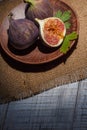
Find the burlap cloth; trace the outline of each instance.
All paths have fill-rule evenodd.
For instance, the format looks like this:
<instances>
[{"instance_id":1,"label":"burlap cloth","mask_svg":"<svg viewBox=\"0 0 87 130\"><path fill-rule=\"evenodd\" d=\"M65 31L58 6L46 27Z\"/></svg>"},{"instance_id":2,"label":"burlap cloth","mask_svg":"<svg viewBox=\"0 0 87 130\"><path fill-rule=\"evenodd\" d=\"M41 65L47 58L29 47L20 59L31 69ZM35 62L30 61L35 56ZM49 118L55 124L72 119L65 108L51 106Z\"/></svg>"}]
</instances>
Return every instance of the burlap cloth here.
<instances>
[{"instance_id":1,"label":"burlap cloth","mask_svg":"<svg viewBox=\"0 0 87 130\"><path fill-rule=\"evenodd\" d=\"M56 60L50 63L42 65L26 65L16 62L9 57L4 53L2 49L0 49L1 50L0 59L0 102L3 103L3 102L15 100L25 98L41 92L48 89L64 84L69 83L80 80L86 78L87 78L87 0L71 0L73 1L67 0L62 0L72 7L76 12L77 13L80 25L79 34L79 39L76 48L72 49L66 56ZM2 2L0 2L0 23L6 15L10 10L21 2L21 0L8 0L10 1L5 0Z\"/></svg>"}]
</instances>

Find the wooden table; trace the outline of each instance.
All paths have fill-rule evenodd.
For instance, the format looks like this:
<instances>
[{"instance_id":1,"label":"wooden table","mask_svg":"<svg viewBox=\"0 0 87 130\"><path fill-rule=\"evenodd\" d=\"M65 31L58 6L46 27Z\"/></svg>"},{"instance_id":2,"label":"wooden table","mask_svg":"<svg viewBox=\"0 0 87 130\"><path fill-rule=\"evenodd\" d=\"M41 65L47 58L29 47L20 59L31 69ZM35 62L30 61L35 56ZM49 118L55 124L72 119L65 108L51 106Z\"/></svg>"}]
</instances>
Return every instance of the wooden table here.
<instances>
[{"instance_id":1,"label":"wooden table","mask_svg":"<svg viewBox=\"0 0 87 130\"><path fill-rule=\"evenodd\" d=\"M18 101L7 103L9 104L4 104L0 105L0 130L87 130L87 79L80 81L58 87L52 89L44 92L33 97Z\"/></svg>"}]
</instances>

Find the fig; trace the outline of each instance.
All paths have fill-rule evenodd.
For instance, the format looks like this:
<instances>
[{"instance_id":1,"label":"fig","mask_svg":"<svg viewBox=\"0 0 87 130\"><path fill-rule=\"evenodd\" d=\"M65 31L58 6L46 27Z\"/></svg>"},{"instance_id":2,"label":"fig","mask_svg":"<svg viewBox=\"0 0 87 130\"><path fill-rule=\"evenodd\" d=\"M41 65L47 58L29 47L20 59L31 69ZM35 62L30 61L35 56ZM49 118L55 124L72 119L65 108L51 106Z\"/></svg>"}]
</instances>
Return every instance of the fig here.
<instances>
[{"instance_id":1,"label":"fig","mask_svg":"<svg viewBox=\"0 0 87 130\"><path fill-rule=\"evenodd\" d=\"M29 3L27 4L27 8L25 10L25 14L26 18L29 18L27 19L31 20L35 22L35 18L44 19L50 17L54 16L53 15L53 7L52 7L50 2L48 1L50 0L25 0L23 1Z\"/></svg>"},{"instance_id":2,"label":"fig","mask_svg":"<svg viewBox=\"0 0 87 130\"><path fill-rule=\"evenodd\" d=\"M9 38L11 42L10 42L12 46L16 49L21 49L19 50L25 49L32 45L38 36L39 32L39 31L36 25L31 21L27 19L13 19L12 14L9 14L9 30L8 32Z\"/></svg>"},{"instance_id":3,"label":"fig","mask_svg":"<svg viewBox=\"0 0 87 130\"><path fill-rule=\"evenodd\" d=\"M50 18L47 18L43 20L41 20L37 18L35 19L38 23L40 27L40 33L41 37L44 42L42 43L45 43L46 46L52 47L56 47L60 46L63 41L64 38L66 33L66 29L65 25L62 20L58 19L60 18L52 17L48 17Z\"/></svg>"}]
</instances>

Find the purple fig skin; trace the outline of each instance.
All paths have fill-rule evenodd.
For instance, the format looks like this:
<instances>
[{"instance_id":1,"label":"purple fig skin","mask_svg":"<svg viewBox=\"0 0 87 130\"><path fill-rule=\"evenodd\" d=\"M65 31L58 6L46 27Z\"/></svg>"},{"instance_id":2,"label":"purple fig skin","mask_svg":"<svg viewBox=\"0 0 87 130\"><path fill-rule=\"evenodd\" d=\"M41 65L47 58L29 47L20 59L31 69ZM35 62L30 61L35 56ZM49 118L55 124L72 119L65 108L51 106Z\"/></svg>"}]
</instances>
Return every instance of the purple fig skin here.
<instances>
[{"instance_id":1,"label":"purple fig skin","mask_svg":"<svg viewBox=\"0 0 87 130\"><path fill-rule=\"evenodd\" d=\"M39 35L39 31L37 27L32 21L26 19L22 19L14 20L12 17L9 21L9 33L8 31L9 35L9 38L11 42L11 44L14 48L22 50L23 49L25 49L32 45L38 36Z\"/></svg>"},{"instance_id":2,"label":"purple fig skin","mask_svg":"<svg viewBox=\"0 0 87 130\"><path fill-rule=\"evenodd\" d=\"M50 2L48 1L50 0L33 0L32 4L31 1L31 0L30 1L30 3L28 2L29 0L25 0L25 3L27 1L28 4L25 11L25 15L27 19L31 20L36 23L35 20L35 18L42 19L40 20L50 17L54 16L53 15L53 7L52 7Z\"/></svg>"}]
</instances>

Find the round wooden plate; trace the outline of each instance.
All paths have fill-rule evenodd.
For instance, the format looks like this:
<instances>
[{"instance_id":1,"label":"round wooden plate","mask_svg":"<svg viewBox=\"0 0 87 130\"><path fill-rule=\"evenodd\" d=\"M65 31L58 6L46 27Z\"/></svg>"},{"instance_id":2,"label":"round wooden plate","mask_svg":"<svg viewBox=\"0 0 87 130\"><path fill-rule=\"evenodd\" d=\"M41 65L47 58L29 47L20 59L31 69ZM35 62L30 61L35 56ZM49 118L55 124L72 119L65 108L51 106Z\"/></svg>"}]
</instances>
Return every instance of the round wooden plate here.
<instances>
[{"instance_id":1,"label":"round wooden plate","mask_svg":"<svg viewBox=\"0 0 87 130\"><path fill-rule=\"evenodd\" d=\"M9 45L8 34L9 24L8 17L6 17L3 22L1 26L0 33L0 38L1 46L6 53L12 58L20 62L28 64L40 64L49 62L54 60L64 55L65 54L61 53L59 48L52 49L52 48L45 47L39 39L30 47L27 49L23 51L20 51L20 52L16 50ZM76 14L70 6L63 2L62 1L50 0L51 4L52 4L54 9L54 13L59 10L63 11L68 10L72 11L71 12L71 16L70 20L71 24L71 27L68 31L67 29L67 34L72 33L70 32L74 31L78 32L78 27L77 16ZM25 3L21 3L21 4L17 6L17 7L10 11L14 13L14 18L16 19L25 18L25 9L26 5ZM70 48L70 50L75 43L75 40L71 42Z\"/></svg>"}]
</instances>

